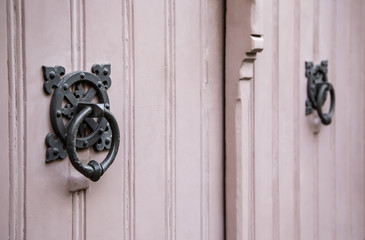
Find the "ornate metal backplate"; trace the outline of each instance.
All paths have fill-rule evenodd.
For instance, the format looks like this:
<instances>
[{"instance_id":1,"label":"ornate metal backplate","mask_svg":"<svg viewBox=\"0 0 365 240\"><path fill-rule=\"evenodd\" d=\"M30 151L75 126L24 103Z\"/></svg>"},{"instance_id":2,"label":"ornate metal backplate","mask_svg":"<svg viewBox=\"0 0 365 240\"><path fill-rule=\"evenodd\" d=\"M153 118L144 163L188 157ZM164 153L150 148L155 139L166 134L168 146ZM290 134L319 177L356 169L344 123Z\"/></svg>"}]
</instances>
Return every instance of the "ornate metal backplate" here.
<instances>
[{"instance_id":1,"label":"ornate metal backplate","mask_svg":"<svg viewBox=\"0 0 365 240\"><path fill-rule=\"evenodd\" d=\"M317 95L319 88L323 83L327 83L328 81L327 77L328 65L328 61L322 61L320 65L313 65L313 62L305 62L306 72L305 72L307 79L307 95L308 99L306 101L306 115L312 114L313 110L314 110L318 108L317 103ZM323 103L325 102L326 98L326 96L324 96Z\"/></svg>"},{"instance_id":2,"label":"ornate metal backplate","mask_svg":"<svg viewBox=\"0 0 365 240\"><path fill-rule=\"evenodd\" d=\"M306 115L310 114L315 110L317 110L318 115L324 125L329 125L331 122L334 114L335 108L335 92L334 88L332 84L328 82L327 74L328 70L328 61L322 61L320 65L316 65L314 66L312 62L305 62L307 82L307 90L306 111ZM330 104L330 109L328 113L323 113L322 108L327 98L329 92L331 101Z\"/></svg>"},{"instance_id":3,"label":"ornate metal backplate","mask_svg":"<svg viewBox=\"0 0 365 240\"><path fill-rule=\"evenodd\" d=\"M110 69L110 64L103 65L95 64L92 67L92 72L76 71L65 75L65 68L61 66L50 67L42 66L45 81L43 86L44 90L47 94L53 94L50 107L50 116L51 122L54 132L47 135L45 140L47 147L46 158L46 162L50 162L59 159L63 159L67 156L67 152L65 146L68 129L71 120L76 114L78 110L77 107L79 103L103 103L108 110L110 107L109 99L107 93L107 89L111 86ZM111 132L110 127L105 118L98 118L97 122L94 118L86 118L79 128L76 140L76 148L81 149L93 146L96 151L100 151L110 148L111 138Z\"/></svg>"}]
</instances>

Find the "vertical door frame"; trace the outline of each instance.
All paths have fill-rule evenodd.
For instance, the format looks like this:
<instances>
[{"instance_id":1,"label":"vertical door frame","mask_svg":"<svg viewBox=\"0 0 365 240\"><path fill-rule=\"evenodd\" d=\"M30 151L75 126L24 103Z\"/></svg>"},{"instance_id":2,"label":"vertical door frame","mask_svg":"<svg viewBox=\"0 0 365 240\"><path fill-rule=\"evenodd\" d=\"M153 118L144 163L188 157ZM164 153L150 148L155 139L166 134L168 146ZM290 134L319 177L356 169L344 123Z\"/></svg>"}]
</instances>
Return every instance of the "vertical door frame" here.
<instances>
[{"instance_id":1,"label":"vertical door frame","mask_svg":"<svg viewBox=\"0 0 365 240\"><path fill-rule=\"evenodd\" d=\"M254 188L254 120L254 63L256 59L257 53L263 51L263 24L262 20L263 0L227 0L226 11L225 76L226 96L225 109L226 107L225 120L226 156L226 239L254 239L255 229L254 213L255 211L254 201L255 197Z\"/></svg>"}]
</instances>

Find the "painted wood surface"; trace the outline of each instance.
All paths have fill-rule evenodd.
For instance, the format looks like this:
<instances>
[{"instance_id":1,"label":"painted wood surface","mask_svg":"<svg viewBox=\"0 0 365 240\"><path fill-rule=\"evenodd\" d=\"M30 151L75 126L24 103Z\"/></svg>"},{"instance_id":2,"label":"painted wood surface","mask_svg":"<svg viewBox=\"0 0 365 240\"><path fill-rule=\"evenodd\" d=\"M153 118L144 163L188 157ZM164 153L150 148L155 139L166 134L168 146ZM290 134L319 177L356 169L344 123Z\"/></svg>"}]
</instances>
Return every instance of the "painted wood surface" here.
<instances>
[{"instance_id":1,"label":"painted wood surface","mask_svg":"<svg viewBox=\"0 0 365 240\"><path fill-rule=\"evenodd\" d=\"M227 239L365 239L365 184L364 147L365 131L364 127L365 101L363 92L365 88L364 69L364 16L365 10L364 2L359 0L327 0L285 1L271 0L264 2L260 11L262 14L254 22L255 11L247 8L247 4L257 5L257 1L228 1L227 9L226 66L226 122L230 123L226 128L226 142L235 146L227 146ZM334 119L330 126L321 125L316 114L305 116L306 82L304 61L313 61L317 65L322 60L329 60L329 80L334 86L336 93L336 107ZM246 37L253 36L256 22L262 22L263 28L262 35L257 35L264 38L263 52L257 55L254 67L242 70L247 74L254 70L252 77L242 77L240 64L247 59L247 53L252 53L254 44L235 42L245 33ZM236 23L244 20L248 25L241 24L242 28L230 28L230 23ZM240 6L242 15L233 15Z\"/></svg>"},{"instance_id":2,"label":"painted wood surface","mask_svg":"<svg viewBox=\"0 0 365 240\"><path fill-rule=\"evenodd\" d=\"M3 77L0 97L3 101L3 110L9 114L1 116L2 124L0 141L3 154L3 166L0 171L1 188L0 203L0 239L89 239L224 239L224 233L224 97L223 87L224 71L224 1L210 0L169 1L113 0L107 2L78 0L61 1L55 0L8 0L0 2L0 28L4 34L0 35L0 71ZM70 164L68 159L45 164L45 149L44 138L51 129L49 114L50 97L43 92L42 65L63 65L67 72L82 70L89 71L93 63L111 63L112 86L108 91L112 111L118 122L121 132L121 143L118 155L112 166L97 183L86 181ZM79 153L82 158L101 160L107 155L88 150Z\"/></svg>"}]
</instances>

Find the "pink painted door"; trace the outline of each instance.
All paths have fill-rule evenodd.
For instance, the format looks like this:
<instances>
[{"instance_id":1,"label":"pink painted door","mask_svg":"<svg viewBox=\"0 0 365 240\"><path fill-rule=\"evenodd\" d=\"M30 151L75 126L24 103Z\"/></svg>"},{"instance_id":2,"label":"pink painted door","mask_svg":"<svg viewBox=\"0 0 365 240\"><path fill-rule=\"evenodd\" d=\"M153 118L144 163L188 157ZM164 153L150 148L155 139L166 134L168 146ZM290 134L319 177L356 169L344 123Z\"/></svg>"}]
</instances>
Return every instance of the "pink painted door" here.
<instances>
[{"instance_id":1,"label":"pink painted door","mask_svg":"<svg viewBox=\"0 0 365 240\"><path fill-rule=\"evenodd\" d=\"M2 106L0 147L2 154L0 173L0 239L96 239L157 239L224 239L224 156L223 107L224 1L202 0L155 0L112 0L108 1L88 0L8 0L0 2L0 72L2 76L0 95ZM112 84L108 91L111 112L115 115L121 133L119 152L113 164L97 182L91 182L76 171L67 158L46 164L46 152L45 137L52 129L49 114L51 96L44 93L42 66L64 66L67 74L76 70L89 71L94 63L111 65ZM107 151L100 153L91 149L77 153L86 164L90 159L103 160Z\"/></svg>"},{"instance_id":2,"label":"pink painted door","mask_svg":"<svg viewBox=\"0 0 365 240\"><path fill-rule=\"evenodd\" d=\"M365 2L361 0L258 0L250 1L232 0L227 3L226 70L227 101L226 106L227 168L227 239L286 240L346 240L365 239L365 101L364 97L365 83L365 47L365 31L364 24ZM335 113L331 124L326 126L321 123L316 112L306 116L307 83L305 61L311 61L318 65L323 60L328 60L328 81L334 86L336 97ZM326 113L329 107L330 96L327 100L323 108Z\"/></svg>"}]
</instances>

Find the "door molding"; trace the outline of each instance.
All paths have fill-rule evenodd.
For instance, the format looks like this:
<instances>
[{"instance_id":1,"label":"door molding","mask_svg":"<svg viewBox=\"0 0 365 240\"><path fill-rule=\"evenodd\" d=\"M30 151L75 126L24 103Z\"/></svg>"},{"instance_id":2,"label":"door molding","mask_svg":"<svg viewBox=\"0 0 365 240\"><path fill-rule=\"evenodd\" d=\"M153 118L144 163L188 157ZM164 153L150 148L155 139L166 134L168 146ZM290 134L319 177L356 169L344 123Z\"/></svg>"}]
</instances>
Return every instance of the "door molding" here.
<instances>
[{"instance_id":1,"label":"door molding","mask_svg":"<svg viewBox=\"0 0 365 240\"><path fill-rule=\"evenodd\" d=\"M226 25L226 82L226 168L226 229L227 239L254 239L254 214L255 210L254 201L255 197L254 186L254 157L253 153L254 145L254 123L253 119L254 113L254 85L253 81L254 77L254 63L258 53L263 50L263 24L262 20L263 0L227 0Z\"/></svg>"},{"instance_id":2,"label":"door molding","mask_svg":"<svg viewBox=\"0 0 365 240\"><path fill-rule=\"evenodd\" d=\"M27 127L26 114L25 108L27 93L26 95L25 84L26 80L24 72L25 67L24 26L24 22L23 1L11 0L3 1L0 8L6 10L6 22L7 28L5 33L7 45L7 72L8 82L3 85L1 95L7 97L7 106L8 115L4 114L2 123L7 123L8 130L1 133L7 137L8 143L2 146L8 146L8 150L3 156L3 164L2 169L10 171L6 174L0 171L0 176L5 176L1 179L3 186L8 186L9 194L6 200L0 199L1 204L5 204L8 200L8 204L4 209L0 207L0 212L5 213L8 209L8 226L0 225L0 229L8 229L8 234L5 238L14 239L24 239L24 232L26 224L25 213L26 201L26 156L25 151L27 146L24 138ZM0 238L4 237L5 232L0 234ZM5 158L7 152L8 156L8 163ZM1 68L0 72L5 73ZM4 102L3 107L5 108L6 104ZM5 42L4 38L1 43ZM4 197L7 194L3 193ZM5 54L0 56L6 56Z\"/></svg>"}]
</instances>

